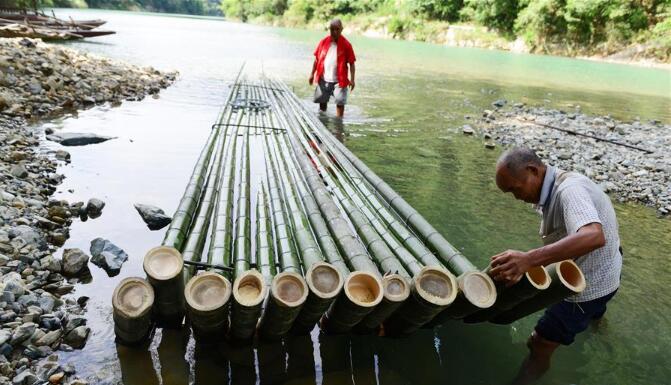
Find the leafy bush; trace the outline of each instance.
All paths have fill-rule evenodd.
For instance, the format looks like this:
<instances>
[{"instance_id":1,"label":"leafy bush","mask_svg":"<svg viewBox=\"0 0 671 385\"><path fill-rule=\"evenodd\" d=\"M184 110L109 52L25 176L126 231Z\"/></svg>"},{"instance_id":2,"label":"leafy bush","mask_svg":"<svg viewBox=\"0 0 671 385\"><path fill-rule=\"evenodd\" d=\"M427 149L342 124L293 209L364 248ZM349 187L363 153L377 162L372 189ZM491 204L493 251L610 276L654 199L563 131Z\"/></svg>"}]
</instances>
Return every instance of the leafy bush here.
<instances>
[{"instance_id":1,"label":"leafy bush","mask_svg":"<svg viewBox=\"0 0 671 385\"><path fill-rule=\"evenodd\" d=\"M499 31L508 35L512 34L519 7L518 0L465 0L465 6L460 13L464 19L473 20L485 26Z\"/></svg>"},{"instance_id":2,"label":"leafy bush","mask_svg":"<svg viewBox=\"0 0 671 385\"><path fill-rule=\"evenodd\" d=\"M459 13L463 6L463 0L411 0L411 6L414 13L418 15L423 16L429 19L452 21L455 21L459 19Z\"/></svg>"}]
</instances>

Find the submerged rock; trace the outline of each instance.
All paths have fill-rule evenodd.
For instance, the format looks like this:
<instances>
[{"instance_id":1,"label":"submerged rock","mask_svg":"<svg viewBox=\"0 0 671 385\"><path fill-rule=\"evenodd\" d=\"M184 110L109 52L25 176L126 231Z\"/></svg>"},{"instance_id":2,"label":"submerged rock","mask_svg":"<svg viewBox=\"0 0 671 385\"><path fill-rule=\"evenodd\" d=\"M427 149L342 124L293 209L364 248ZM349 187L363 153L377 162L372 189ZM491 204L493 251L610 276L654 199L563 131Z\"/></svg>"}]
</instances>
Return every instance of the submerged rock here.
<instances>
[{"instance_id":1,"label":"submerged rock","mask_svg":"<svg viewBox=\"0 0 671 385\"><path fill-rule=\"evenodd\" d=\"M114 139L114 137L101 136L96 134L88 133L56 133L47 136L47 139L55 142L59 143L64 146L80 146L99 143L104 142L111 139Z\"/></svg>"},{"instance_id":2,"label":"submerged rock","mask_svg":"<svg viewBox=\"0 0 671 385\"><path fill-rule=\"evenodd\" d=\"M91 198L88 202L86 206L86 213L89 217L93 218L97 218L101 215L102 211L105 206L105 202L99 199L95 198Z\"/></svg>"},{"instance_id":3,"label":"submerged rock","mask_svg":"<svg viewBox=\"0 0 671 385\"><path fill-rule=\"evenodd\" d=\"M128 255L121 249L108 240L101 238L96 238L91 242L90 251L92 255L91 262L105 270L110 277L118 275L124 262L128 261Z\"/></svg>"},{"instance_id":4,"label":"submerged rock","mask_svg":"<svg viewBox=\"0 0 671 385\"><path fill-rule=\"evenodd\" d=\"M158 230L168 225L171 221L171 217L167 216L162 209L155 206L144 204L136 203L134 206L144 221L148 226L150 230Z\"/></svg>"}]
</instances>

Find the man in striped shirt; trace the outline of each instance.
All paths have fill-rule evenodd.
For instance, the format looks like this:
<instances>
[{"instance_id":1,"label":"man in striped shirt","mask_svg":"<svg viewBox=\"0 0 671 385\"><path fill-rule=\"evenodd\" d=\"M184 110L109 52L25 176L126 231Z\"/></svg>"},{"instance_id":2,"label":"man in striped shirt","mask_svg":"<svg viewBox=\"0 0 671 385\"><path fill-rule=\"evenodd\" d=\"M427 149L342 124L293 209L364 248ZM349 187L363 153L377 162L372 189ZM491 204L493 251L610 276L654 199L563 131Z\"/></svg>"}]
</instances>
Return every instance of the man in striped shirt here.
<instances>
[{"instance_id":1,"label":"man in striped shirt","mask_svg":"<svg viewBox=\"0 0 671 385\"><path fill-rule=\"evenodd\" d=\"M541 377L549 368L552 354L559 345L570 345L574 340L575 335L587 329L591 321L600 319L606 313L606 304L615 294L619 286L622 261L616 216L610 199L597 185L586 177L577 173L563 171L543 163L532 150L525 148L514 148L503 154L497 163L496 172L496 184L503 193L512 193L516 199L534 204L542 217L540 234L544 243L543 247L525 252L509 250L492 257L492 276L496 280L511 284L520 280L524 273L532 267L550 264L572 258L583 272L587 285L584 291L549 307L538 322L527 343L530 353L524 362L516 379L516 383L522 384L531 382Z\"/></svg>"}]
</instances>

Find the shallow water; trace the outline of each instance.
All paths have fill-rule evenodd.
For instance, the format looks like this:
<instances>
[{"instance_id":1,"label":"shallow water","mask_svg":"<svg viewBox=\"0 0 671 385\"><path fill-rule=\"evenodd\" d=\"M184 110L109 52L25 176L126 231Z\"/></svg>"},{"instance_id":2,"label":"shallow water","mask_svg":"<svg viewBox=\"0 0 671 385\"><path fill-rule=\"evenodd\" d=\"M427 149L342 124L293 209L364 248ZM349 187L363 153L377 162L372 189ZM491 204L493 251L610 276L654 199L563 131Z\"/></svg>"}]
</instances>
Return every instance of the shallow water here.
<instances>
[{"instance_id":1,"label":"shallow water","mask_svg":"<svg viewBox=\"0 0 671 385\"><path fill-rule=\"evenodd\" d=\"M107 203L101 218L73 223L66 248L78 247L88 252L90 240L100 236L111 240L131 255L118 277L110 278L101 270L92 266L93 282L77 286L75 295L90 295L88 314L92 334L84 350L60 354L65 361L74 361L79 373L92 379L92 383L157 384L283 383L306 384L504 384L513 375L526 350L524 343L538 315L504 326L449 323L436 330L422 330L409 338L395 339L366 336L323 336L314 331L310 337L290 339L282 344L264 344L255 349L223 345L209 350L199 350L183 331L158 331L149 349L131 349L115 345L111 314L111 291L123 277L143 275L141 260L145 252L162 241L163 231L149 232L132 205L136 202L155 204L170 214L176 208L193 165L226 96L226 88L244 61L248 75L264 72L287 81L301 97L309 98L307 82L313 46L324 33L243 25L210 19L188 18L118 12L56 10L57 15L78 18L104 18L118 34L66 45L142 65L181 72L180 80L155 99L124 103L119 107L97 107L48 124L57 130L100 133L118 138L98 145L68 148L73 162L60 170L67 176L57 195L72 202L98 196ZM352 93L344 124L333 119L333 110L319 117L376 172L387 181L478 266L485 266L489 256L508 248L522 249L537 246L538 219L530 208L497 191L490 174L499 151L485 150L480 139L460 135L458 128L498 98L569 109L578 104L585 111L630 120L637 116L671 122L671 74L667 71L560 58L351 37L358 57L357 89ZM617 204L625 255L622 288L611 304L606 323L581 335L572 347L560 349L544 384L665 384L671 377L668 359L671 355L671 298L665 294L671 275L667 254L671 247L671 221L657 219L653 211L642 206Z\"/></svg>"}]
</instances>

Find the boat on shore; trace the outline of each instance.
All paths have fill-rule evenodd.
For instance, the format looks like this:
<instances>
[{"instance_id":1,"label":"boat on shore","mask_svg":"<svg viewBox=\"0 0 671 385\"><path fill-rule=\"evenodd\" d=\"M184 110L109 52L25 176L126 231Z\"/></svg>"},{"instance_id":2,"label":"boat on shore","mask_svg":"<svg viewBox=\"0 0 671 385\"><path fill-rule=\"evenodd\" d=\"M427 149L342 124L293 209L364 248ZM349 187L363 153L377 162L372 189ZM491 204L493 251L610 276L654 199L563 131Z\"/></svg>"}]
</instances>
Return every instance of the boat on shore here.
<instances>
[{"instance_id":1,"label":"boat on shore","mask_svg":"<svg viewBox=\"0 0 671 385\"><path fill-rule=\"evenodd\" d=\"M53 15L48 15L43 12L36 9L32 10L7 8L0 8L0 37L17 37L40 38L46 40L67 40L110 35L116 32L108 30L97 30L98 27L105 24L105 20L98 19L84 20L75 20L71 18L68 20L60 19Z\"/></svg>"}]
</instances>

